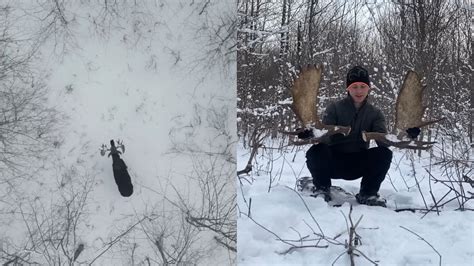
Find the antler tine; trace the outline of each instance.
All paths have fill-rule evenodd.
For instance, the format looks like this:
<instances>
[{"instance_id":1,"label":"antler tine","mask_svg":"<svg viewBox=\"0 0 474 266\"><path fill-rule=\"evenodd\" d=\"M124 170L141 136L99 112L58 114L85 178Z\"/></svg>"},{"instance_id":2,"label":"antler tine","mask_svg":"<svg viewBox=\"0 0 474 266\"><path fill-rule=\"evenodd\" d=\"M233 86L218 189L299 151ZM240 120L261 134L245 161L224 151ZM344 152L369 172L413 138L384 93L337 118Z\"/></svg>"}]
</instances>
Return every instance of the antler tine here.
<instances>
[{"instance_id":1,"label":"antler tine","mask_svg":"<svg viewBox=\"0 0 474 266\"><path fill-rule=\"evenodd\" d=\"M122 153L126 152L125 151L125 147L123 143L123 140L119 140L117 141L118 143L119 148L122 150Z\"/></svg>"},{"instance_id":2,"label":"antler tine","mask_svg":"<svg viewBox=\"0 0 474 266\"><path fill-rule=\"evenodd\" d=\"M447 118L443 117L435 120L430 121L422 122L418 125L414 126L419 128L423 127L433 124L437 123L438 122L442 121L446 119Z\"/></svg>"},{"instance_id":3,"label":"antler tine","mask_svg":"<svg viewBox=\"0 0 474 266\"><path fill-rule=\"evenodd\" d=\"M102 144L100 150L99 148L101 156L104 156L106 152L110 150L107 146L108 145Z\"/></svg>"},{"instance_id":4,"label":"antler tine","mask_svg":"<svg viewBox=\"0 0 474 266\"><path fill-rule=\"evenodd\" d=\"M396 141L388 139L386 133L372 132L362 132L362 137L366 142L370 140L373 140L378 141L387 145L399 148L407 149L422 150L426 150L432 147L432 145L436 143L437 142L428 142L412 140L400 141L398 140ZM396 138L395 136L392 137Z\"/></svg>"}]
</instances>

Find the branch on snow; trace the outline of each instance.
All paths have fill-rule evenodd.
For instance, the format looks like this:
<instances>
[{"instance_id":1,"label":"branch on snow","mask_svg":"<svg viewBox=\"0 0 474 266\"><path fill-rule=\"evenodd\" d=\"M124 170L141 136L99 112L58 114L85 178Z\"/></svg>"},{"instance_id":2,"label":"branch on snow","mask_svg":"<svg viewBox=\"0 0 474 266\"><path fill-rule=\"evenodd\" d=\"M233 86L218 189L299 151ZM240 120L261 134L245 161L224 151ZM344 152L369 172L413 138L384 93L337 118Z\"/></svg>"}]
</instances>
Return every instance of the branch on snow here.
<instances>
[{"instance_id":1,"label":"branch on snow","mask_svg":"<svg viewBox=\"0 0 474 266\"><path fill-rule=\"evenodd\" d=\"M420 239L424 241L426 243L438 254L439 258L439 265L441 266L442 264L442 257L441 255L431 244L418 234L411 230L405 227L401 226L400 227L405 230L406 230L415 235Z\"/></svg>"}]
</instances>

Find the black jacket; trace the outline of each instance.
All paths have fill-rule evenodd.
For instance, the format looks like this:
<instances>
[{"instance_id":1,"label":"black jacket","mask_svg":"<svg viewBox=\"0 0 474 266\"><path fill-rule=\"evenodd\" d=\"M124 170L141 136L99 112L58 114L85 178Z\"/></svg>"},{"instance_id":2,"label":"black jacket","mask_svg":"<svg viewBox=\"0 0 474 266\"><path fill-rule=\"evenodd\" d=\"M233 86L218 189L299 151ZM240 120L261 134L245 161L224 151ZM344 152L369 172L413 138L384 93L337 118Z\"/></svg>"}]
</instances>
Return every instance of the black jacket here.
<instances>
[{"instance_id":1,"label":"black jacket","mask_svg":"<svg viewBox=\"0 0 474 266\"><path fill-rule=\"evenodd\" d=\"M351 126L351 131L349 135L345 137L341 134L337 134L330 137L326 142L328 144L332 147L334 151L347 153L356 152L369 148L369 143L363 141L361 131L386 133L385 119L381 111L365 100L359 110L357 110L352 99L349 95L346 98L330 104L327 108L322 122L327 125ZM376 143L380 146L382 144Z\"/></svg>"}]
</instances>

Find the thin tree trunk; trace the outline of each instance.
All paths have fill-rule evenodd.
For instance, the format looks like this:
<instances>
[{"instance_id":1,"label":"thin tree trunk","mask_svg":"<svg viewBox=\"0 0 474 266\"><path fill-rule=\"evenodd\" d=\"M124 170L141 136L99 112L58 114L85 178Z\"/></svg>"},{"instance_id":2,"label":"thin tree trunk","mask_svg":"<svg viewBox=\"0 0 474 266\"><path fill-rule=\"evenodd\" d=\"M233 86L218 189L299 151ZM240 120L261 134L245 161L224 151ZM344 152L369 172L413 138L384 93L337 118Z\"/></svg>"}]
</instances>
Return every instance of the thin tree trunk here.
<instances>
[{"instance_id":1,"label":"thin tree trunk","mask_svg":"<svg viewBox=\"0 0 474 266\"><path fill-rule=\"evenodd\" d=\"M316 0L310 0L309 20L308 23L308 32L309 48L308 46L311 61L312 61L314 53L315 53L313 44L314 42L313 30L314 24L315 8Z\"/></svg>"},{"instance_id":2,"label":"thin tree trunk","mask_svg":"<svg viewBox=\"0 0 474 266\"><path fill-rule=\"evenodd\" d=\"M471 72L470 83L470 89L471 87L470 94L470 119L469 130L470 144L474 144L474 116L474 83L473 78ZM468 44L468 46L470 42L470 49L467 50L470 51L470 67L474 66L474 55L473 51L474 47L474 38L473 40L470 33L469 35L470 41Z\"/></svg>"},{"instance_id":3,"label":"thin tree trunk","mask_svg":"<svg viewBox=\"0 0 474 266\"><path fill-rule=\"evenodd\" d=\"M285 40L286 40L285 36L286 34L284 29L287 27L285 27L287 24L287 17L286 19L287 11L287 0L283 0L283 7L282 14L281 27L282 33L281 31L280 48L280 57L282 57L284 53L285 49Z\"/></svg>"}]
</instances>

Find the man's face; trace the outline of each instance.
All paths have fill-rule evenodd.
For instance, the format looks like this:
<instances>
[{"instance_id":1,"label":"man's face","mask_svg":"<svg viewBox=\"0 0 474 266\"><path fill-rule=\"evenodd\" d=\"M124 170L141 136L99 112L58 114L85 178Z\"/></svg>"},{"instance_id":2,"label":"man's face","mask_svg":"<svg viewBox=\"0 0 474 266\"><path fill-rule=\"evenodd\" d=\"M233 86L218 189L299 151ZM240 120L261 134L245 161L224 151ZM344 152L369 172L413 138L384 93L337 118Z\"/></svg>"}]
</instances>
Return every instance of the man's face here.
<instances>
[{"instance_id":1,"label":"man's face","mask_svg":"<svg viewBox=\"0 0 474 266\"><path fill-rule=\"evenodd\" d=\"M355 103L362 103L365 99L367 96L369 92L369 86L366 84L362 82L355 82L351 84L350 84L347 90Z\"/></svg>"}]
</instances>

